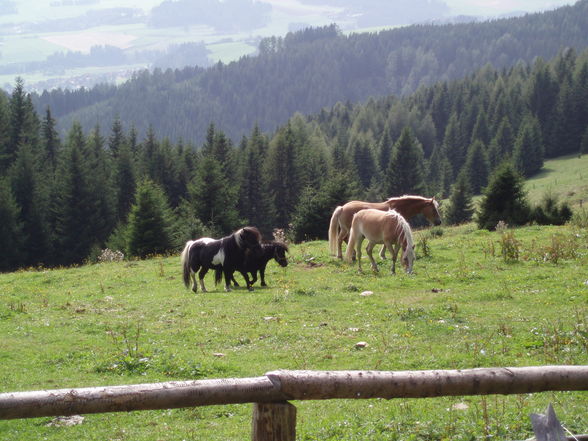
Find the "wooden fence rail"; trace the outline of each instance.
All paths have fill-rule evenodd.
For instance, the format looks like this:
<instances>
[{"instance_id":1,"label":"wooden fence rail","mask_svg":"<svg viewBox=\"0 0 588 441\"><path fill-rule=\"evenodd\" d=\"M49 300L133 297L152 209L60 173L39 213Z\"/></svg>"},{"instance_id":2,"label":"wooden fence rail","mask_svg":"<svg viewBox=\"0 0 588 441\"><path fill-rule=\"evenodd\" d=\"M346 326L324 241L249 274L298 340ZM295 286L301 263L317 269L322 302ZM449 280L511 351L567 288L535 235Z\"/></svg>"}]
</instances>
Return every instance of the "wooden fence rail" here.
<instances>
[{"instance_id":1,"label":"wooden fence rail","mask_svg":"<svg viewBox=\"0 0 588 441\"><path fill-rule=\"evenodd\" d=\"M271 371L264 376L252 378L176 381L161 383L6 393L0 393L0 419L9 419L125 411L163 409L198 406L244 403L257 403L254 413L265 420L262 424L254 419L254 440L293 440L291 430L286 435L282 435L284 421L272 428L272 403L277 403L275 419L295 420L296 411L284 403L290 400L397 398L419 398L449 396L502 394L516 394L549 391L575 391L588 390L588 366L536 366L534 367L484 368L457 370L389 371ZM265 436L264 432L278 431L281 435Z\"/></svg>"}]
</instances>

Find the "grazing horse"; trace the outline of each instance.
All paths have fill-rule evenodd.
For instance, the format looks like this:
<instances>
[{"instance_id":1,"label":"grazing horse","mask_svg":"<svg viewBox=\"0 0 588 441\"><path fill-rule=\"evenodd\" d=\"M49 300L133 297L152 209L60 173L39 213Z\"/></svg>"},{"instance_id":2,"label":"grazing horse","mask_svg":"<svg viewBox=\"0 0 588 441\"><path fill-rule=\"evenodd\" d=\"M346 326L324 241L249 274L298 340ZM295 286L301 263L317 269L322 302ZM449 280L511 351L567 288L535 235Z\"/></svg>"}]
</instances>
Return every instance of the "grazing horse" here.
<instances>
[{"instance_id":1,"label":"grazing horse","mask_svg":"<svg viewBox=\"0 0 588 441\"><path fill-rule=\"evenodd\" d=\"M230 282L237 267L242 265L245 260L246 253L250 253L254 256L261 255L261 235L258 229L254 227L244 227L230 235L221 239L204 238L187 242L181 255L181 262L183 270L183 278L185 287L189 287L192 280L192 291L197 292L195 273L199 271L198 276L202 291L206 292L203 280L209 269L215 269L215 284L220 282L224 273L225 283L225 291L231 291Z\"/></svg>"},{"instance_id":2,"label":"grazing horse","mask_svg":"<svg viewBox=\"0 0 588 441\"><path fill-rule=\"evenodd\" d=\"M347 238L355 213L361 210L370 208L385 211L390 209L394 209L406 219L410 219L421 212L431 224L437 225L441 225L441 217L439 211L439 203L434 198L427 198L420 196L405 195L405 196L390 198L383 202L375 203L360 201L351 201L343 205L336 208L331 217L328 235L330 251L332 255L342 258L342 242ZM385 249L384 247L381 254L383 256Z\"/></svg>"},{"instance_id":3,"label":"grazing horse","mask_svg":"<svg viewBox=\"0 0 588 441\"><path fill-rule=\"evenodd\" d=\"M288 247L285 243L277 241L271 241L262 243L262 253L260 256L256 256L251 253L247 253L245 260L242 266L236 268L237 271L241 272L246 281L248 290L253 291L252 285L257 281L257 272L259 271L261 279L261 286L267 286L265 280L265 271L267 264L271 259L275 259L281 267L285 267L289 264L285 253L288 251ZM247 273L251 274L252 278L251 281L248 280ZM233 277L233 282L235 286L239 286Z\"/></svg>"},{"instance_id":4,"label":"grazing horse","mask_svg":"<svg viewBox=\"0 0 588 441\"><path fill-rule=\"evenodd\" d=\"M398 252L401 246L403 251L401 260L407 273L411 273L415 257L413 240L411 230L407 221L396 210L383 211L375 209L364 209L356 213L353 218L348 246L345 256L346 262L352 262L355 248L359 268L361 272L361 245L364 238L368 239L369 243L366 249L373 271L379 271L372 255L373 248L377 244L384 244L390 253L392 258L391 272L395 274L395 265Z\"/></svg>"}]
</instances>

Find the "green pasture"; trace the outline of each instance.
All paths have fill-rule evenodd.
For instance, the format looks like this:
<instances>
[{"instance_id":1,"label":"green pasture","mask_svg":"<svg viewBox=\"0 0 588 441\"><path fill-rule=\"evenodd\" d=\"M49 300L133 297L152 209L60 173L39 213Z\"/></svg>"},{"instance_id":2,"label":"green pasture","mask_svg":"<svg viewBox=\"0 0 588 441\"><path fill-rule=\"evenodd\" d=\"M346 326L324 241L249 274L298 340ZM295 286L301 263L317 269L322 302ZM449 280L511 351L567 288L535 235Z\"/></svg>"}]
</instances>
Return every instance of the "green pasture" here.
<instances>
[{"instance_id":1,"label":"green pasture","mask_svg":"<svg viewBox=\"0 0 588 441\"><path fill-rule=\"evenodd\" d=\"M177 380L258 376L275 369L364 369L387 370L439 369L556 364L588 364L588 232L574 227L527 227L502 233L481 231L472 225L414 232L418 257L413 275L388 273L389 261L381 263L379 273L358 273L356 267L331 258L323 240L291 246L290 265L284 270L271 261L266 278L270 286L250 292L241 287L227 294L207 276L208 293L195 294L183 287L178 256L90 265L67 269L21 271L0 275L0 382L1 392L143 383ZM430 440L525 439L531 435L530 412L542 412L550 401L564 425L574 433L588 433L587 392L562 392L524 395L397 400L337 400L298 402L298 440ZM66 427L51 425L52 418L0 421L0 440L250 440L252 405L231 405L171 410L87 415L81 425ZM367 347L356 349L359 341L367 342Z\"/></svg>"},{"instance_id":2,"label":"green pasture","mask_svg":"<svg viewBox=\"0 0 588 441\"><path fill-rule=\"evenodd\" d=\"M545 161L545 165L540 173L526 181L526 188L532 202L539 202L545 193L551 193L558 196L560 201L567 201L573 206L577 206L582 202L588 202L588 155L579 156L577 155L571 155Z\"/></svg>"}]
</instances>

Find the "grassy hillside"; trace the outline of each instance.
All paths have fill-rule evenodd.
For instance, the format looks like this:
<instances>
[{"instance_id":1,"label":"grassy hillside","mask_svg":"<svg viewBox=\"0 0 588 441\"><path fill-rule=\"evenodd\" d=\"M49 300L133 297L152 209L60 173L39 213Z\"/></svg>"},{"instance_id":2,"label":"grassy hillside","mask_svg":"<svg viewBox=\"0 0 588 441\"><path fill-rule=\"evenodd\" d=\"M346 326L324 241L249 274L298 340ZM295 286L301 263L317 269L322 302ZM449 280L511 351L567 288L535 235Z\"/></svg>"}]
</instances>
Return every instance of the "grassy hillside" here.
<instances>
[{"instance_id":1,"label":"grassy hillside","mask_svg":"<svg viewBox=\"0 0 588 441\"><path fill-rule=\"evenodd\" d=\"M545 193L551 193L558 196L560 201L567 201L573 206L577 206L588 201L588 155L584 155L580 157L576 155L572 155L546 161L542 171L537 175L528 180L526 184L530 200L534 202L539 202Z\"/></svg>"},{"instance_id":2,"label":"grassy hillside","mask_svg":"<svg viewBox=\"0 0 588 441\"><path fill-rule=\"evenodd\" d=\"M382 263L380 273L358 273L356 268L329 257L325 241L292 246L289 265L285 270L271 262L266 276L270 287L248 292L242 288L226 294L207 277L209 292L194 294L182 285L178 256L140 261L101 264L69 269L26 271L0 275L0 391L14 391L137 383L189 379L257 376L274 369L374 369L387 370L564 364L588 364L588 232L570 227L528 227L512 231L513 236L476 230L473 225L414 233L418 248L414 275L388 274L388 263ZM523 396L459 397L421 400L336 400L320 402L298 402L298 440L472 440L489 435L498 440L524 439L530 437L529 413L541 411L552 401L561 420L574 433L587 433L586 393L544 393ZM89 415L80 426L49 427L50 418L0 422L0 440L46 439L109 440L249 439L251 405L231 405L179 410ZM506 242L519 251L519 258L507 263L500 254ZM359 340L369 343L365 349L354 348ZM373 295L361 296L368 289Z\"/></svg>"}]
</instances>

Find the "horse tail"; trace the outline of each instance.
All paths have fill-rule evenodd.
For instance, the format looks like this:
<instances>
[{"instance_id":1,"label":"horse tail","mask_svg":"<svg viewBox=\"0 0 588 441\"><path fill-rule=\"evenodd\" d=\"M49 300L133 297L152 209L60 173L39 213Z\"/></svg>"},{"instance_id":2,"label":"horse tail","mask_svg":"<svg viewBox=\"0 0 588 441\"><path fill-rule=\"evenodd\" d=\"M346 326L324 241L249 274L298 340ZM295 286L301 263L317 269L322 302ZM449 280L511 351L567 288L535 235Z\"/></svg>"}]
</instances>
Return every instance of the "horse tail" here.
<instances>
[{"instance_id":1,"label":"horse tail","mask_svg":"<svg viewBox=\"0 0 588 441\"><path fill-rule=\"evenodd\" d=\"M190 240L186 244L181 254L181 263L183 270L183 280L186 287L189 288L190 284L190 260L189 256L191 247L194 242Z\"/></svg>"},{"instance_id":2,"label":"horse tail","mask_svg":"<svg viewBox=\"0 0 588 441\"><path fill-rule=\"evenodd\" d=\"M354 217L351 227L349 235L349 240L345 255L345 262L351 263L353 260L354 251L356 246L357 237L359 233L359 227L356 221L356 217Z\"/></svg>"},{"instance_id":3,"label":"horse tail","mask_svg":"<svg viewBox=\"0 0 588 441\"><path fill-rule=\"evenodd\" d=\"M337 255L337 240L339 223L339 219L341 215L342 210L342 206L338 206L334 211L331 218L330 223L328 234L329 246L331 255Z\"/></svg>"},{"instance_id":4,"label":"horse tail","mask_svg":"<svg viewBox=\"0 0 588 441\"><path fill-rule=\"evenodd\" d=\"M219 285L217 284L222 281L223 272L222 267L219 267L215 269L215 285Z\"/></svg>"},{"instance_id":5,"label":"horse tail","mask_svg":"<svg viewBox=\"0 0 588 441\"><path fill-rule=\"evenodd\" d=\"M415 260L414 243L411 228L407 220L398 213L398 227L401 231L403 236L406 243L406 248L404 252L409 258L411 262Z\"/></svg>"}]
</instances>

